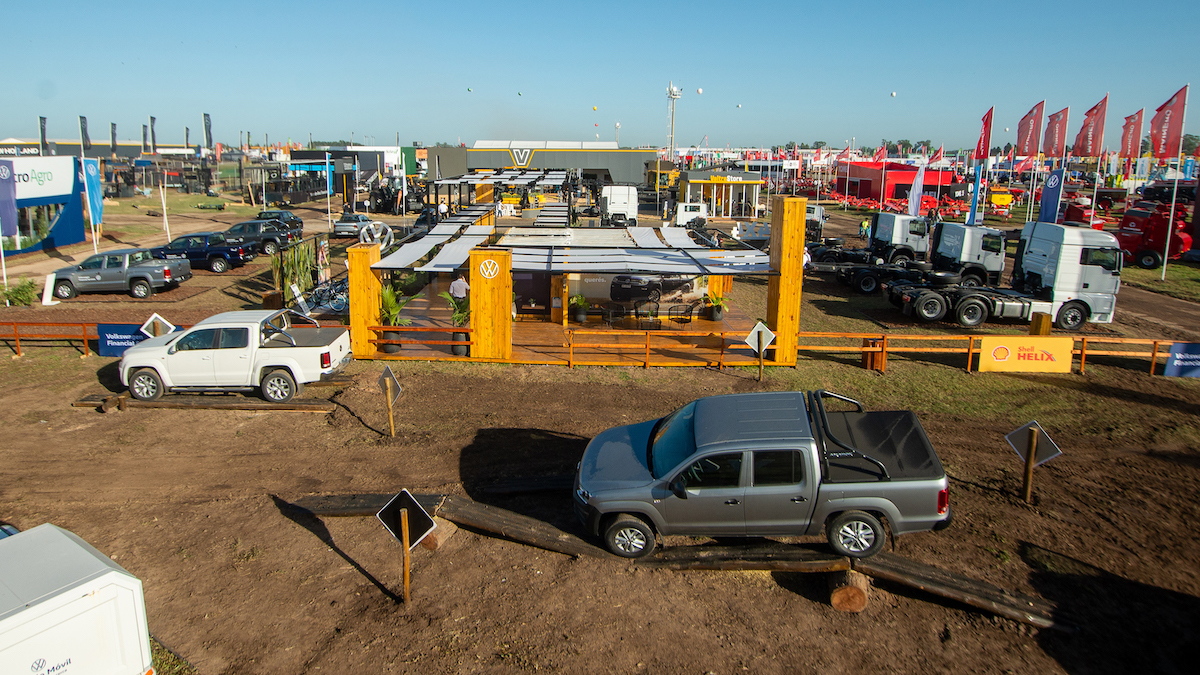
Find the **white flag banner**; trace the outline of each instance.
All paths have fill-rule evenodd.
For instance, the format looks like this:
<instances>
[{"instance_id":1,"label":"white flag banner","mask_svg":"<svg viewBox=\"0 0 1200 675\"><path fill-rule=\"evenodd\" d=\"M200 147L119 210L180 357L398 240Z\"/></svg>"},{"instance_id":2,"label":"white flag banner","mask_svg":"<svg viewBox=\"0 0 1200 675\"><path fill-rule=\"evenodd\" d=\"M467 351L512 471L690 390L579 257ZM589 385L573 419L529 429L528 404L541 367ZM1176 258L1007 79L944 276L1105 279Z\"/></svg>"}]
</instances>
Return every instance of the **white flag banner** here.
<instances>
[{"instance_id":1,"label":"white flag banner","mask_svg":"<svg viewBox=\"0 0 1200 675\"><path fill-rule=\"evenodd\" d=\"M920 216L921 202L921 197L923 193L923 182L926 165L922 164L919 167L908 195L908 215L915 217Z\"/></svg>"}]
</instances>

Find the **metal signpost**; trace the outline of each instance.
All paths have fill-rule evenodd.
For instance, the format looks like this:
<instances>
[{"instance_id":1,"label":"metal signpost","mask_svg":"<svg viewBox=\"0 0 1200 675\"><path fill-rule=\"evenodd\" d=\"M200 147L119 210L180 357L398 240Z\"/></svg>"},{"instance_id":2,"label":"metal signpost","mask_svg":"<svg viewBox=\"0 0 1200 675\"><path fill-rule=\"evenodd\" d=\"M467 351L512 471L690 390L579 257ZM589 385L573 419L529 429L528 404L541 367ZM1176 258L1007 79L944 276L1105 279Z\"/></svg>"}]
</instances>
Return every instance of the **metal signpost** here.
<instances>
[{"instance_id":1,"label":"metal signpost","mask_svg":"<svg viewBox=\"0 0 1200 675\"><path fill-rule=\"evenodd\" d=\"M1032 421L1004 436L1009 444L1024 461L1025 466L1022 493L1022 499L1028 504L1032 502L1032 480L1034 467L1042 464L1062 454L1058 447L1036 421Z\"/></svg>"},{"instance_id":2,"label":"metal signpost","mask_svg":"<svg viewBox=\"0 0 1200 675\"><path fill-rule=\"evenodd\" d=\"M393 407L402 390L398 381L390 366L386 366L378 381L379 386L384 393L388 411L389 427L391 436L395 437L394 418Z\"/></svg>"},{"instance_id":3,"label":"metal signpost","mask_svg":"<svg viewBox=\"0 0 1200 675\"><path fill-rule=\"evenodd\" d=\"M394 538L403 543L403 596L406 606L410 600L410 551L436 528L436 523L409 492L405 489L392 498L376 515L379 520Z\"/></svg>"},{"instance_id":4,"label":"metal signpost","mask_svg":"<svg viewBox=\"0 0 1200 675\"><path fill-rule=\"evenodd\" d=\"M765 349L772 344L776 336L765 324L759 321L756 325L750 332L745 340L748 345L758 353L759 365L758 381L761 382L763 377Z\"/></svg>"}]
</instances>

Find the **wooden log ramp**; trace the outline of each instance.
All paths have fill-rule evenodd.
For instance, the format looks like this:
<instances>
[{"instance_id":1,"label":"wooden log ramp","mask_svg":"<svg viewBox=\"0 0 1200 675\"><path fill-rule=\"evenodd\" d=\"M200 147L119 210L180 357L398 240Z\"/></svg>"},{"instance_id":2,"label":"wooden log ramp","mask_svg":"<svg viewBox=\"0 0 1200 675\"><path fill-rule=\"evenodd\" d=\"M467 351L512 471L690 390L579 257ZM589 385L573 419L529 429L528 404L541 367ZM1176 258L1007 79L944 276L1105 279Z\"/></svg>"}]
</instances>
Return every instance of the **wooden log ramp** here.
<instances>
[{"instance_id":1,"label":"wooden log ramp","mask_svg":"<svg viewBox=\"0 0 1200 675\"><path fill-rule=\"evenodd\" d=\"M835 555L827 550L769 542L764 544L745 546L704 545L667 547L648 557L636 561L639 566L654 568L681 570L749 570L818 573L842 571L852 569L848 558Z\"/></svg>"},{"instance_id":2,"label":"wooden log ramp","mask_svg":"<svg viewBox=\"0 0 1200 675\"><path fill-rule=\"evenodd\" d=\"M1053 602L1012 592L985 582L887 553L880 553L870 558L853 560L853 569L865 575L914 588L949 599L1007 618L1039 627L1073 632L1075 627L1059 618L1060 612Z\"/></svg>"},{"instance_id":3,"label":"wooden log ramp","mask_svg":"<svg viewBox=\"0 0 1200 675\"><path fill-rule=\"evenodd\" d=\"M155 401L141 401L124 394L116 395L91 394L72 403L73 407L96 408L104 412L108 412L115 408L122 410L129 408L152 408L197 410L206 409L328 413L336 409L337 405L329 401L319 399L295 400L285 403L272 403L262 400L236 395L215 395L197 394L168 396Z\"/></svg>"}]
</instances>

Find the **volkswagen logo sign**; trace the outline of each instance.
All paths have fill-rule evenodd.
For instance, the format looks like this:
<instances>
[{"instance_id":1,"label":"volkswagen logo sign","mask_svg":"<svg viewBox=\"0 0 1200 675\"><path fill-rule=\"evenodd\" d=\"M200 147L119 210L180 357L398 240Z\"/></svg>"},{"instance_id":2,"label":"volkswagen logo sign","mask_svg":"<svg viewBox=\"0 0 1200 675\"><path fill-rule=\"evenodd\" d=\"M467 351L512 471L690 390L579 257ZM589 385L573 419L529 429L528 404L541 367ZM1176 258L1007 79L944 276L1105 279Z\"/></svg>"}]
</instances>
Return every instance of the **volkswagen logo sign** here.
<instances>
[{"instance_id":1,"label":"volkswagen logo sign","mask_svg":"<svg viewBox=\"0 0 1200 675\"><path fill-rule=\"evenodd\" d=\"M1052 188L1056 187L1059 183L1059 176L1056 174L1052 174L1047 180L1046 187Z\"/></svg>"},{"instance_id":2,"label":"volkswagen logo sign","mask_svg":"<svg viewBox=\"0 0 1200 675\"><path fill-rule=\"evenodd\" d=\"M92 176L98 175L98 170L96 164L89 163L87 166L87 173Z\"/></svg>"},{"instance_id":3,"label":"volkswagen logo sign","mask_svg":"<svg viewBox=\"0 0 1200 675\"><path fill-rule=\"evenodd\" d=\"M487 279L494 279L499 274L500 268L499 264L494 259L488 259L481 262L479 269L480 274Z\"/></svg>"},{"instance_id":4,"label":"volkswagen logo sign","mask_svg":"<svg viewBox=\"0 0 1200 675\"><path fill-rule=\"evenodd\" d=\"M6 180L10 178L12 174L10 167L5 164L0 166L0 180Z\"/></svg>"},{"instance_id":5,"label":"volkswagen logo sign","mask_svg":"<svg viewBox=\"0 0 1200 675\"><path fill-rule=\"evenodd\" d=\"M45 659L36 659L31 665L31 672L38 672L42 670L46 667L46 663Z\"/></svg>"}]
</instances>

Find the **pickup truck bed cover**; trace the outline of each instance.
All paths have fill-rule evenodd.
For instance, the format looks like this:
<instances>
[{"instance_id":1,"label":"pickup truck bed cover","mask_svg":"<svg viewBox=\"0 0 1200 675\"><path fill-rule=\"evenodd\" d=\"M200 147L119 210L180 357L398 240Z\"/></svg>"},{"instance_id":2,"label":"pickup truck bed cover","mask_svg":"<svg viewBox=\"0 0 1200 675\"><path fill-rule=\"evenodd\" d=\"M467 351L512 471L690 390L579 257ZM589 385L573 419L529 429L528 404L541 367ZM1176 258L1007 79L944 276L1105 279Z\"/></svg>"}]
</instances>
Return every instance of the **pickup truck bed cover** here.
<instances>
[{"instance_id":1,"label":"pickup truck bed cover","mask_svg":"<svg viewBox=\"0 0 1200 675\"><path fill-rule=\"evenodd\" d=\"M286 333L294 338L296 347L318 347L328 344L341 334L346 331L346 327L338 326L327 327L291 326ZM271 348L278 347L285 347L289 348L293 346L282 334L276 333L262 346Z\"/></svg>"},{"instance_id":2,"label":"pickup truck bed cover","mask_svg":"<svg viewBox=\"0 0 1200 675\"><path fill-rule=\"evenodd\" d=\"M908 411L881 411L861 412L826 412L828 434L861 453L877 460L885 466L892 480L919 479L935 479L944 476L944 470L915 413ZM836 456L842 448L826 437L826 449L828 453L828 483L860 482L881 475L877 466L860 458Z\"/></svg>"}]
</instances>

